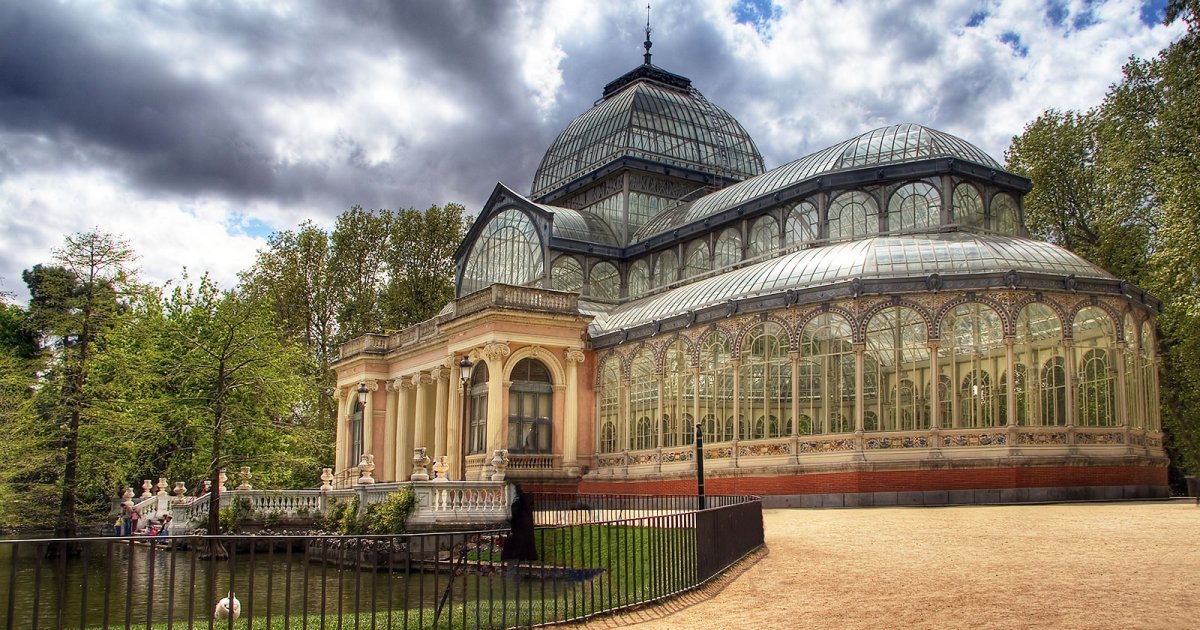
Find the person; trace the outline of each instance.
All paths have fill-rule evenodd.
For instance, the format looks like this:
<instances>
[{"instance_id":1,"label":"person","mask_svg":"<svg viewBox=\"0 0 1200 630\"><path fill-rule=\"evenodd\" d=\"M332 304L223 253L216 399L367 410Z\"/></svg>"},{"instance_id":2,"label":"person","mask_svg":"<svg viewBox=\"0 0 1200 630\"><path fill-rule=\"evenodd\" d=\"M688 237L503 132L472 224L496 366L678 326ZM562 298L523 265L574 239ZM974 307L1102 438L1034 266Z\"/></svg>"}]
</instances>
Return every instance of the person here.
<instances>
[{"instance_id":1,"label":"person","mask_svg":"<svg viewBox=\"0 0 1200 630\"><path fill-rule=\"evenodd\" d=\"M523 561L536 561L538 557L535 546L534 535L534 518L532 502L525 494L519 486L515 486L515 496L510 508L510 534L503 544L501 552L501 560L508 564L506 575L513 579L517 578L518 562Z\"/></svg>"},{"instance_id":2,"label":"person","mask_svg":"<svg viewBox=\"0 0 1200 630\"><path fill-rule=\"evenodd\" d=\"M123 514L118 514L114 523L114 536L122 536L124 533L124 527L125 523Z\"/></svg>"},{"instance_id":3,"label":"person","mask_svg":"<svg viewBox=\"0 0 1200 630\"><path fill-rule=\"evenodd\" d=\"M127 519L129 526L127 533L127 535L131 535L137 533L138 529L138 522L140 518L140 515L136 508L130 508L130 513Z\"/></svg>"},{"instance_id":4,"label":"person","mask_svg":"<svg viewBox=\"0 0 1200 630\"><path fill-rule=\"evenodd\" d=\"M156 536L163 537L169 536L169 529L171 522L173 518L171 514L167 514L163 516L163 518L160 527Z\"/></svg>"}]
</instances>

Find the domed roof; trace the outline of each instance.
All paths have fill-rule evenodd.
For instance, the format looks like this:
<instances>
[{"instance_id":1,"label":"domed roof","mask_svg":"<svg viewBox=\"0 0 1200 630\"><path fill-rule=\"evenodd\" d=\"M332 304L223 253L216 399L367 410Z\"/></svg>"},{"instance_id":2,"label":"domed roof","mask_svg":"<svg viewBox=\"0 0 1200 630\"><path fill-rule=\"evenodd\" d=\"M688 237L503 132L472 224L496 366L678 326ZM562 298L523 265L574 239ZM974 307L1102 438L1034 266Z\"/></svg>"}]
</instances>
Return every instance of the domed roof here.
<instances>
[{"instance_id":1,"label":"domed roof","mask_svg":"<svg viewBox=\"0 0 1200 630\"><path fill-rule=\"evenodd\" d=\"M764 172L763 159L747 132L729 113L708 101L684 78L647 63L608 84L600 101L565 128L546 152L534 178L531 196L536 199L621 157L638 157L657 162L741 180Z\"/></svg>"},{"instance_id":2,"label":"domed roof","mask_svg":"<svg viewBox=\"0 0 1200 630\"><path fill-rule=\"evenodd\" d=\"M617 307L610 314L598 316L592 325L593 336L611 332L733 301L784 292L790 289L805 290L854 280L924 278L933 273L946 277L1015 271L1021 274L1064 276L1074 275L1080 278L1115 279L1112 275L1068 250L1037 240L964 232L950 232L899 236L882 236L800 250L753 265L723 273Z\"/></svg>"},{"instance_id":3,"label":"domed roof","mask_svg":"<svg viewBox=\"0 0 1200 630\"><path fill-rule=\"evenodd\" d=\"M973 144L947 133L916 124L906 123L879 128L847 140L701 198L679 212L662 214L648 222L636 235L635 240L640 240L713 215L810 179L832 172L937 158L955 158L998 170L1003 168L999 163Z\"/></svg>"}]
</instances>

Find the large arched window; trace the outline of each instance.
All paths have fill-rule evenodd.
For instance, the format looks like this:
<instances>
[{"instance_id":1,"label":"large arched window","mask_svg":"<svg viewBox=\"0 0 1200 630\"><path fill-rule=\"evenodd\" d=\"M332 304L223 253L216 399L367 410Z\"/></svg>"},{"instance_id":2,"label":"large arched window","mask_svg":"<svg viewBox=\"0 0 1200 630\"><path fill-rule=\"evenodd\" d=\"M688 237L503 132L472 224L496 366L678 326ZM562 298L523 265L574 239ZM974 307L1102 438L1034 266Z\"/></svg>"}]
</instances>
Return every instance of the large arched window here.
<instances>
[{"instance_id":1,"label":"large arched window","mask_svg":"<svg viewBox=\"0 0 1200 630\"><path fill-rule=\"evenodd\" d=\"M1124 417L1124 422L1134 428L1140 429L1145 427L1145 402L1140 399L1141 390L1140 381L1141 373L1138 365L1137 334L1137 325L1132 316L1127 313L1124 318L1123 334L1124 348L1123 355L1124 363L1123 367L1125 392L1125 408L1121 410Z\"/></svg>"},{"instance_id":2,"label":"large arched window","mask_svg":"<svg viewBox=\"0 0 1200 630\"><path fill-rule=\"evenodd\" d=\"M620 396L621 376L620 359L614 354L605 359L599 369L599 391L597 395L599 438L599 450L603 453L610 453L618 450L618 429L620 422Z\"/></svg>"},{"instance_id":3,"label":"large arched window","mask_svg":"<svg viewBox=\"0 0 1200 630\"><path fill-rule=\"evenodd\" d=\"M488 382L489 378L487 365L484 361L480 361L475 364L470 382L470 392L468 452L472 454L484 453L486 449L486 429L488 398Z\"/></svg>"},{"instance_id":4,"label":"large arched window","mask_svg":"<svg viewBox=\"0 0 1200 630\"><path fill-rule=\"evenodd\" d=\"M764 322L751 329L742 340L741 354L740 393L742 405L741 413L744 417L758 419L751 438L791 436L791 363L788 355L789 345L786 331L776 322ZM781 433L784 426L779 423L778 418L786 418L787 432Z\"/></svg>"},{"instance_id":5,"label":"large arched window","mask_svg":"<svg viewBox=\"0 0 1200 630\"><path fill-rule=\"evenodd\" d=\"M580 291L583 285L583 274L582 267L576 257L564 255L555 260L551 272L551 281L553 289L564 291Z\"/></svg>"},{"instance_id":6,"label":"large arched window","mask_svg":"<svg viewBox=\"0 0 1200 630\"><path fill-rule=\"evenodd\" d=\"M1010 386L1014 389L1013 396L1015 403L1013 410L1015 414L1015 423L1020 426L1024 426L1028 424L1027 414L1029 406L1027 401L1028 391L1027 366L1020 364L1016 364L1014 373L1014 377L1010 379L1006 370L1001 373L997 395L1000 413L997 422L1006 423L1010 413L1010 409L1008 396Z\"/></svg>"},{"instance_id":7,"label":"large arched window","mask_svg":"<svg viewBox=\"0 0 1200 630\"><path fill-rule=\"evenodd\" d=\"M677 256L673 250L666 250L659 253L655 261L654 274L654 287L659 288L669 285L677 280L678 266Z\"/></svg>"},{"instance_id":8,"label":"large arched window","mask_svg":"<svg viewBox=\"0 0 1200 630\"><path fill-rule=\"evenodd\" d=\"M888 231L896 231L917 229L940 224L940 211L941 203L939 191L932 185L922 182L916 182L903 185L893 193L888 205Z\"/></svg>"},{"instance_id":9,"label":"large arched window","mask_svg":"<svg viewBox=\"0 0 1200 630\"><path fill-rule=\"evenodd\" d=\"M1001 426L1006 423L999 416L994 376L1006 368L1006 350L1003 344L1003 324L997 312L988 306L977 303L965 303L954 308L944 316L941 325L938 365L939 374L947 376L950 383L956 384L957 397L954 402L955 412L952 417L958 419L953 426L969 428Z\"/></svg>"},{"instance_id":10,"label":"large arched window","mask_svg":"<svg viewBox=\"0 0 1200 630\"><path fill-rule=\"evenodd\" d=\"M757 258L777 251L780 246L780 232L778 223L774 216L764 215L755 220L751 226L747 250L747 257L751 259Z\"/></svg>"},{"instance_id":11,"label":"large arched window","mask_svg":"<svg viewBox=\"0 0 1200 630\"><path fill-rule=\"evenodd\" d=\"M1010 235L1017 235L1019 230L1018 207L1014 198L1006 193L998 193L991 200L991 228L995 231Z\"/></svg>"},{"instance_id":12,"label":"large arched window","mask_svg":"<svg viewBox=\"0 0 1200 630\"><path fill-rule=\"evenodd\" d=\"M647 349L642 349L635 357L631 365L631 378L629 388L629 412L627 416L635 429L631 449L637 450L657 447L652 431L649 439L642 431L642 424L657 425L657 420L660 416L658 394L658 385L655 373L655 362L653 354Z\"/></svg>"},{"instance_id":13,"label":"large arched window","mask_svg":"<svg viewBox=\"0 0 1200 630\"><path fill-rule=\"evenodd\" d=\"M742 251L741 236L737 229L730 228L723 231L719 236L717 240L714 252L714 269L722 269L736 264L742 260Z\"/></svg>"},{"instance_id":14,"label":"large arched window","mask_svg":"<svg viewBox=\"0 0 1200 630\"><path fill-rule=\"evenodd\" d=\"M645 259L641 259L632 263L629 269L628 286L628 296L632 298L642 295L648 292L650 288L650 270L649 265Z\"/></svg>"},{"instance_id":15,"label":"large arched window","mask_svg":"<svg viewBox=\"0 0 1200 630\"><path fill-rule=\"evenodd\" d=\"M349 464L356 467L361 460L363 454L364 444L364 405L356 400L353 403L353 412L350 419L350 435L351 443Z\"/></svg>"},{"instance_id":16,"label":"large arched window","mask_svg":"<svg viewBox=\"0 0 1200 630\"><path fill-rule=\"evenodd\" d=\"M969 183L961 183L954 188L952 202L954 222L962 226L975 227L982 227L985 219L983 200L977 188Z\"/></svg>"},{"instance_id":17,"label":"large arched window","mask_svg":"<svg viewBox=\"0 0 1200 630\"><path fill-rule=\"evenodd\" d=\"M852 191L841 194L831 202L829 210L829 239L836 239L855 238L878 233L878 209L874 197L867 193L860 191Z\"/></svg>"},{"instance_id":18,"label":"large arched window","mask_svg":"<svg viewBox=\"0 0 1200 630\"><path fill-rule=\"evenodd\" d=\"M874 383L875 387L864 391L864 402L867 410L873 412L878 420L875 426L864 425L865 430L895 431L916 429L920 415L916 398L912 393L914 387L929 370L929 353L924 319L913 309L906 307L894 307L885 309L874 315L868 323L864 361L864 368L872 371L871 378L866 380Z\"/></svg>"},{"instance_id":19,"label":"large arched window","mask_svg":"<svg viewBox=\"0 0 1200 630\"><path fill-rule=\"evenodd\" d=\"M785 245L790 246L816 241L819 237L819 219L817 207L809 201L802 201L794 205L788 212L785 221Z\"/></svg>"},{"instance_id":20,"label":"large arched window","mask_svg":"<svg viewBox=\"0 0 1200 630\"><path fill-rule=\"evenodd\" d=\"M530 357L518 361L511 374L511 385L509 389L508 450L513 453L552 453L552 401L553 387L549 371L541 361Z\"/></svg>"},{"instance_id":21,"label":"large arched window","mask_svg":"<svg viewBox=\"0 0 1200 630\"><path fill-rule=\"evenodd\" d=\"M1031 426L1051 426L1065 423L1065 360L1062 353L1062 329L1061 322L1052 309L1044 304L1035 302L1025 306L1019 314L1016 322L1014 340L1014 352L1018 369L1023 370L1029 391L1024 401L1018 400L1018 405L1025 404L1026 410L1023 415ZM1023 416L1018 411L1018 420Z\"/></svg>"},{"instance_id":22,"label":"large arched window","mask_svg":"<svg viewBox=\"0 0 1200 630\"><path fill-rule=\"evenodd\" d=\"M700 416L711 420L705 424L705 440L711 442L733 440L733 416L734 412L733 387L733 372L731 360L731 346L728 338L716 331L712 331L701 341L699 363L700 370L697 391L700 401Z\"/></svg>"},{"instance_id":23,"label":"large arched window","mask_svg":"<svg viewBox=\"0 0 1200 630\"><path fill-rule=\"evenodd\" d=\"M1155 362L1155 338L1151 321L1147 320L1141 326L1139 353L1141 372L1140 382L1144 391L1143 395L1146 402L1146 429L1150 431L1161 431L1160 402L1158 392L1158 377Z\"/></svg>"},{"instance_id":24,"label":"large arched window","mask_svg":"<svg viewBox=\"0 0 1200 630\"><path fill-rule=\"evenodd\" d=\"M590 272L590 289L592 297L605 300L616 300L620 294L620 274L614 265L604 260L593 265Z\"/></svg>"},{"instance_id":25,"label":"large arched window","mask_svg":"<svg viewBox=\"0 0 1200 630\"><path fill-rule=\"evenodd\" d=\"M1075 423L1079 426L1111 426L1119 424L1115 411L1116 391L1116 376L1112 358L1115 339L1115 327L1106 312L1096 307L1086 307L1078 312L1072 324L1074 362L1075 366Z\"/></svg>"},{"instance_id":26,"label":"large arched window","mask_svg":"<svg viewBox=\"0 0 1200 630\"><path fill-rule=\"evenodd\" d=\"M662 416L664 420L663 435L663 447L670 447L692 443L694 436L694 432L692 411L695 397L694 385L688 359L687 345L681 340L677 340L667 348L664 360L664 394Z\"/></svg>"},{"instance_id":27,"label":"large arched window","mask_svg":"<svg viewBox=\"0 0 1200 630\"><path fill-rule=\"evenodd\" d=\"M710 249L707 237L702 237L687 244L686 250L684 272L684 278L690 278L703 274L710 270Z\"/></svg>"},{"instance_id":28,"label":"large arched window","mask_svg":"<svg viewBox=\"0 0 1200 630\"><path fill-rule=\"evenodd\" d=\"M800 335L799 407L801 414L810 418L812 434L854 431L856 372L856 359L852 344L851 324L837 314L828 313L819 315L807 323Z\"/></svg>"},{"instance_id":29,"label":"large arched window","mask_svg":"<svg viewBox=\"0 0 1200 630\"><path fill-rule=\"evenodd\" d=\"M534 224L528 215L518 209L507 209L494 216L477 236L466 261L461 286L461 294L471 293L496 283L526 285L543 276L544 270L541 243Z\"/></svg>"}]
</instances>

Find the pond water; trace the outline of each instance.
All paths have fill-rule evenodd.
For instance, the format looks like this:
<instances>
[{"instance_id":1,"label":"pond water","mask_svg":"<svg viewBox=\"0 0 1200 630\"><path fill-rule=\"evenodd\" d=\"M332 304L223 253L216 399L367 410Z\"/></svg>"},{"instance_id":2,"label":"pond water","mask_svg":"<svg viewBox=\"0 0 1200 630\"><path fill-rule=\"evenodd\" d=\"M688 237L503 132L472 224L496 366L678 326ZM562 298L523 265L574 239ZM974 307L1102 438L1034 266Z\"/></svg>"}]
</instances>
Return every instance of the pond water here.
<instances>
[{"instance_id":1,"label":"pond water","mask_svg":"<svg viewBox=\"0 0 1200 630\"><path fill-rule=\"evenodd\" d=\"M296 616L306 613L334 616L346 613L389 610L427 615L446 589L447 574L406 572L402 560L392 560L392 570L360 570L352 564L356 551L329 551L324 555L346 563L323 561L321 550L297 540L262 546L218 560L203 557L195 550L175 549L175 540L159 546L113 538L83 541L81 555L67 558L46 557L46 543L23 541L0 541L0 614L7 627L114 627L211 618L216 602L232 589L241 604L242 616L258 618ZM464 579L457 580L450 594L451 605L504 589L503 579L485 576L489 569L481 567L469 590Z\"/></svg>"}]
</instances>

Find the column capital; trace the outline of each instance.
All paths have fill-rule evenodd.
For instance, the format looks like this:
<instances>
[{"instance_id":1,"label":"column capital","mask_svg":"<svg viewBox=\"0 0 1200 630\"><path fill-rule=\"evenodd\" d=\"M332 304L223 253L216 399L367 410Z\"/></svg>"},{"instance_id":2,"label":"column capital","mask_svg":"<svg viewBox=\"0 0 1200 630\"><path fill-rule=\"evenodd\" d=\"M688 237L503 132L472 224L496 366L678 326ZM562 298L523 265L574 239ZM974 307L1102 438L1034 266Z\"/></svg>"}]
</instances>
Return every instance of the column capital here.
<instances>
[{"instance_id":1,"label":"column capital","mask_svg":"<svg viewBox=\"0 0 1200 630\"><path fill-rule=\"evenodd\" d=\"M378 381L375 379L366 379L359 382L366 386L368 392L373 392L377 391L378 387Z\"/></svg>"},{"instance_id":2,"label":"column capital","mask_svg":"<svg viewBox=\"0 0 1200 630\"><path fill-rule=\"evenodd\" d=\"M570 364L582 363L585 359L585 354L581 348L572 348L574 347L565 349L565 355L567 363Z\"/></svg>"},{"instance_id":3,"label":"column capital","mask_svg":"<svg viewBox=\"0 0 1200 630\"><path fill-rule=\"evenodd\" d=\"M412 389L415 385L412 375L406 375L398 378L397 380L401 389Z\"/></svg>"},{"instance_id":4,"label":"column capital","mask_svg":"<svg viewBox=\"0 0 1200 630\"><path fill-rule=\"evenodd\" d=\"M431 385L434 381L434 377L428 372L421 372L419 375L419 385Z\"/></svg>"},{"instance_id":5,"label":"column capital","mask_svg":"<svg viewBox=\"0 0 1200 630\"><path fill-rule=\"evenodd\" d=\"M511 353L511 349L507 342L493 342L486 345L483 350L483 354L488 361L503 363L504 359L508 357Z\"/></svg>"},{"instance_id":6,"label":"column capital","mask_svg":"<svg viewBox=\"0 0 1200 630\"><path fill-rule=\"evenodd\" d=\"M450 371L448 367L439 366L431 370L431 376L434 381L441 381L448 380L450 375Z\"/></svg>"},{"instance_id":7,"label":"column capital","mask_svg":"<svg viewBox=\"0 0 1200 630\"><path fill-rule=\"evenodd\" d=\"M335 390L335 397L340 400L344 400L347 396L351 387L347 386L342 386L338 386Z\"/></svg>"},{"instance_id":8,"label":"column capital","mask_svg":"<svg viewBox=\"0 0 1200 630\"><path fill-rule=\"evenodd\" d=\"M395 378L387 381L386 385L387 391L392 392L398 391L401 386L401 378Z\"/></svg>"}]
</instances>

